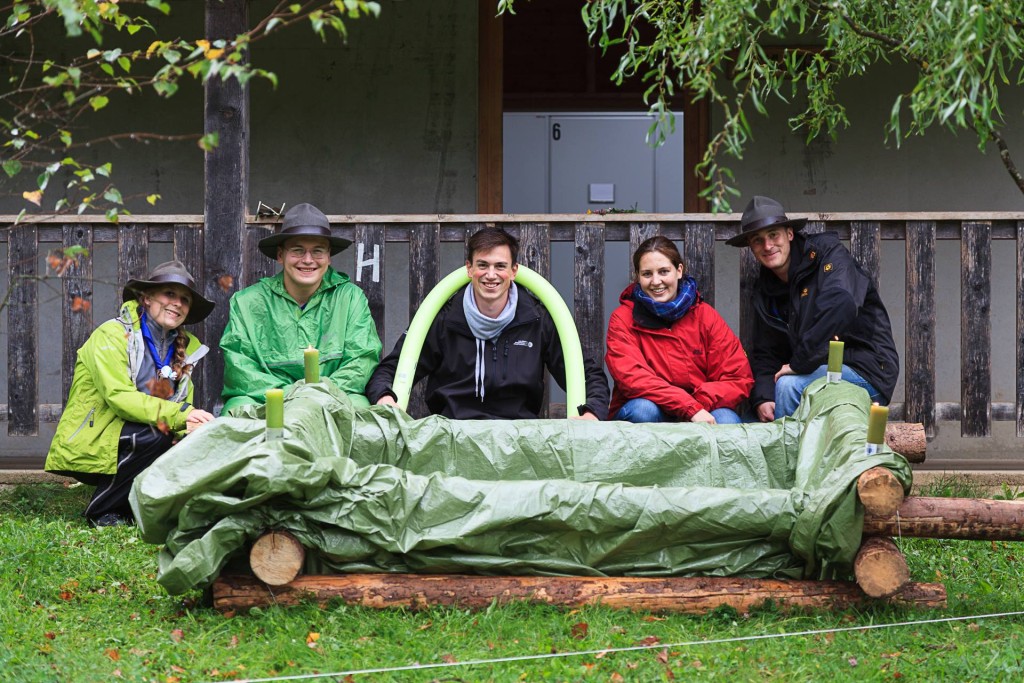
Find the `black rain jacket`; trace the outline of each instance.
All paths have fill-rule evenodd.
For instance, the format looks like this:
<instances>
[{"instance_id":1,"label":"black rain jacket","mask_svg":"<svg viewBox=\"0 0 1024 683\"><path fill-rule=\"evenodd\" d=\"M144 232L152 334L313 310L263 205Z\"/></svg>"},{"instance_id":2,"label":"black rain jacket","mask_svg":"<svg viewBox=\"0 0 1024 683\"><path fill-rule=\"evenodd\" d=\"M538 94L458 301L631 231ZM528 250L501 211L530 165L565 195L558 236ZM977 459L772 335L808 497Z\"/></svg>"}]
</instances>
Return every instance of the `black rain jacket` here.
<instances>
[{"instance_id":1,"label":"black rain jacket","mask_svg":"<svg viewBox=\"0 0 1024 683\"><path fill-rule=\"evenodd\" d=\"M544 369L548 369L560 387L565 388L565 366L560 339L551 316L537 299L524 288L520 286L516 313L513 319L497 338L486 343L484 401L475 395L476 341L468 325L463 307L464 287L451 297L435 318L426 336L415 374L414 383L427 376L426 403L431 413L457 419L537 419L542 406L545 384ZM587 401L584 407L602 420L606 419L609 402L609 388L603 369L590 359L584 359ZM393 395L392 386L400 354L406 338L404 333L394 348L373 373L366 387L366 394L372 405L384 395Z\"/></svg>"},{"instance_id":2,"label":"black rain jacket","mask_svg":"<svg viewBox=\"0 0 1024 683\"><path fill-rule=\"evenodd\" d=\"M893 338L888 314L871 279L841 243L836 233L828 232L810 235L796 234L792 242L788 284L783 282L763 265L754 294L755 321L750 361L756 383L750 397L752 405L774 400L774 374L787 362L796 374L809 374L827 362L829 343L834 337L844 342L844 362L874 386L888 403L891 399L899 375L899 358Z\"/></svg>"}]
</instances>

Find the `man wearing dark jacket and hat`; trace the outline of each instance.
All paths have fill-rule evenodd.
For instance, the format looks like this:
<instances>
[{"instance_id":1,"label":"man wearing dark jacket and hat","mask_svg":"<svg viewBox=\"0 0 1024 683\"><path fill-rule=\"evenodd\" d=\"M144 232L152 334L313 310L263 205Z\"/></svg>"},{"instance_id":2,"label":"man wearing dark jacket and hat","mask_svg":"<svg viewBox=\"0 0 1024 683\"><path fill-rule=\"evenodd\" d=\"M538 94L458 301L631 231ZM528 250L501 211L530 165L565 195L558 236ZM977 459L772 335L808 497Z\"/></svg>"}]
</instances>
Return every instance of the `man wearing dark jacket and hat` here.
<instances>
[{"instance_id":1,"label":"man wearing dark jacket and hat","mask_svg":"<svg viewBox=\"0 0 1024 683\"><path fill-rule=\"evenodd\" d=\"M829 340L844 341L843 379L865 388L873 402L889 403L899 374L899 362L888 314L870 277L856 262L835 233L802 234L806 219L789 219L779 203L767 197L754 196L741 217L740 233L726 242L733 246L748 246L761 266L754 294L755 322L749 355L755 383L750 399L760 421L768 421L793 414L807 385L826 374Z\"/></svg>"},{"instance_id":2,"label":"man wearing dark jacket and hat","mask_svg":"<svg viewBox=\"0 0 1024 683\"><path fill-rule=\"evenodd\" d=\"M313 205L304 203L291 207L284 215L280 229L259 242L259 251L281 264L282 271L234 294L230 300L229 320L220 344L225 356L224 398L223 414L245 404L263 403L266 389L287 387L304 376L304 348L318 348L321 379L332 382L360 405L369 405L363 395L367 381L379 358L381 346L365 295L345 274L335 271L330 264L330 258L352 244L349 240L332 235L327 217Z\"/></svg>"},{"instance_id":3,"label":"man wearing dark jacket and hat","mask_svg":"<svg viewBox=\"0 0 1024 683\"><path fill-rule=\"evenodd\" d=\"M538 418L542 405L545 367L564 389L565 385L565 363L558 334L549 312L529 292L516 286L518 241L502 228L487 227L470 236L466 249L466 266L471 282L454 295L439 312L428 331L416 368L414 383L427 376L426 403L431 413L457 419L513 419ZM583 406L567 406L568 415L585 419L605 419L610 396L604 371L596 364L585 360L587 401ZM392 387L405 335L372 375L365 392L370 401L379 404L396 404Z\"/></svg>"}]
</instances>

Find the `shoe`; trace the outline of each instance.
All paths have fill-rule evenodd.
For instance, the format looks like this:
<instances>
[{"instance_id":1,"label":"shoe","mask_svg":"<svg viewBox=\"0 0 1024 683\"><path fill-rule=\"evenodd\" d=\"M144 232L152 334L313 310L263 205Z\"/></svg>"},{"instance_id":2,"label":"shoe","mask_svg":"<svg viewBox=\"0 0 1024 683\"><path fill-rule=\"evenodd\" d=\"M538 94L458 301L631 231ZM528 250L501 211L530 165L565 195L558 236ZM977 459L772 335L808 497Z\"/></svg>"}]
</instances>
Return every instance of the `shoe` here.
<instances>
[{"instance_id":1,"label":"shoe","mask_svg":"<svg viewBox=\"0 0 1024 683\"><path fill-rule=\"evenodd\" d=\"M94 519L90 519L90 524L94 527L103 527L129 525L131 521L118 513L111 512Z\"/></svg>"}]
</instances>

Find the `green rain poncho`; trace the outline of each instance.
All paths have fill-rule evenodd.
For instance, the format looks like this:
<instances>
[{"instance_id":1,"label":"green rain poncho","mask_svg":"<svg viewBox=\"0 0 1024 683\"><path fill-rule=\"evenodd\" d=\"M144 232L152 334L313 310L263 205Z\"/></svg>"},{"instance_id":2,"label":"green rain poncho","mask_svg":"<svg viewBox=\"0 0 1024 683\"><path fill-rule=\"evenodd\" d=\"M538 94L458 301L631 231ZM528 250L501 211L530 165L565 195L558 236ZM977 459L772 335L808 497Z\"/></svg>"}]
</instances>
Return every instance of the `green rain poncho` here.
<instances>
[{"instance_id":1,"label":"green rain poncho","mask_svg":"<svg viewBox=\"0 0 1024 683\"><path fill-rule=\"evenodd\" d=\"M282 273L263 279L233 295L230 302L229 321L221 339L225 368L222 412L227 414L246 404L263 403L265 391L272 388L285 388L304 377L303 349L312 346L320 351L320 376L329 381L363 407L369 404L362 395L369 377L379 361L381 346L365 295L346 275L328 267L321 285L303 308L285 290Z\"/></svg>"},{"instance_id":2,"label":"green rain poncho","mask_svg":"<svg viewBox=\"0 0 1024 683\"><path fill-rule=\"evenodd\" d=\"M848 573L860 542L863 514L854 490L857 477L872 466L887 466L908 489L912 475L905 459L885 448L875 456L864 454L869 397L851 384L825 384L823 380L810 385L796 416L772 423L739 425L647 424L570 420L456 421L437 416L416 420L389 406L355 409L343 394L326 383L293 385L285 397L286 435L282 441L264 441L263 406L246 406L241 417L220 418L179 443L136 480L131 501L145 541L163 544L158 581L172 594L207 584L266 529L287 529L308 548L306 572L407 572L560 575L716 576L832 578Z\"/></svg>"}]
</instances>

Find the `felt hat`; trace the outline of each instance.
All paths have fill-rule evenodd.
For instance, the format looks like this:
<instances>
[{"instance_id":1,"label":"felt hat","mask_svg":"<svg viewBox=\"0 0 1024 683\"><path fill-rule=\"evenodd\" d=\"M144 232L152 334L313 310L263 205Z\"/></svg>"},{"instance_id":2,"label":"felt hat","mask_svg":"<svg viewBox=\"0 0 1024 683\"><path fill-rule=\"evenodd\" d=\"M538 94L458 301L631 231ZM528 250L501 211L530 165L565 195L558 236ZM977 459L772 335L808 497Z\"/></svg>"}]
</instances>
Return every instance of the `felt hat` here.
<instances>
[{"instance_id":1,"label":"felt hat","mask_svg":"<svg viewBox=\"0 0 1024 683\"><path fill-rule=\"evenodd\" d=\"M122 301L134 300L149 290L153 288L168 284L175 284L183 286L191 292L192 300L188 314L182 324L190 324L202 321L212 312L215 304L204 297L198 290L192 276L180 261L172 260L158 265L152 269L145 279L132 279L127 282L123 290Z\"/></svg>"},{"instance_id":2,"label":"felt hat","mask_svg":"<svg viewBox=\"0 0 1024 683\"><path fill-rule=\"evenodd\" d=\"M732 246L742 247L747 246L750 236L754 233L769 227L782 226L790 227L797 232L801 230L806 222L806 218L789 219L780 203L770 198L762 196L754 196L745 209L742 215L740 225L740 233L728 239L726 243Z\"/></svg>"},{"instance_id":3,"label":"felt hat","mask_svg":"<svg viewBox=\"0 0 1024 683\"><path fill-rule=\"evenodd\" d=\"M313 205L306 203L302 203L293 206L285 212L280 228L273 234L260 240L258 247L263 254L273 259L277 259L277 248L283 244L288 238L307 236L326 238L330 244L330 252L332 256L338 253L351 245L351 241L343 238L332 235L327 217Z\"/></svg>"}]
</instances>

